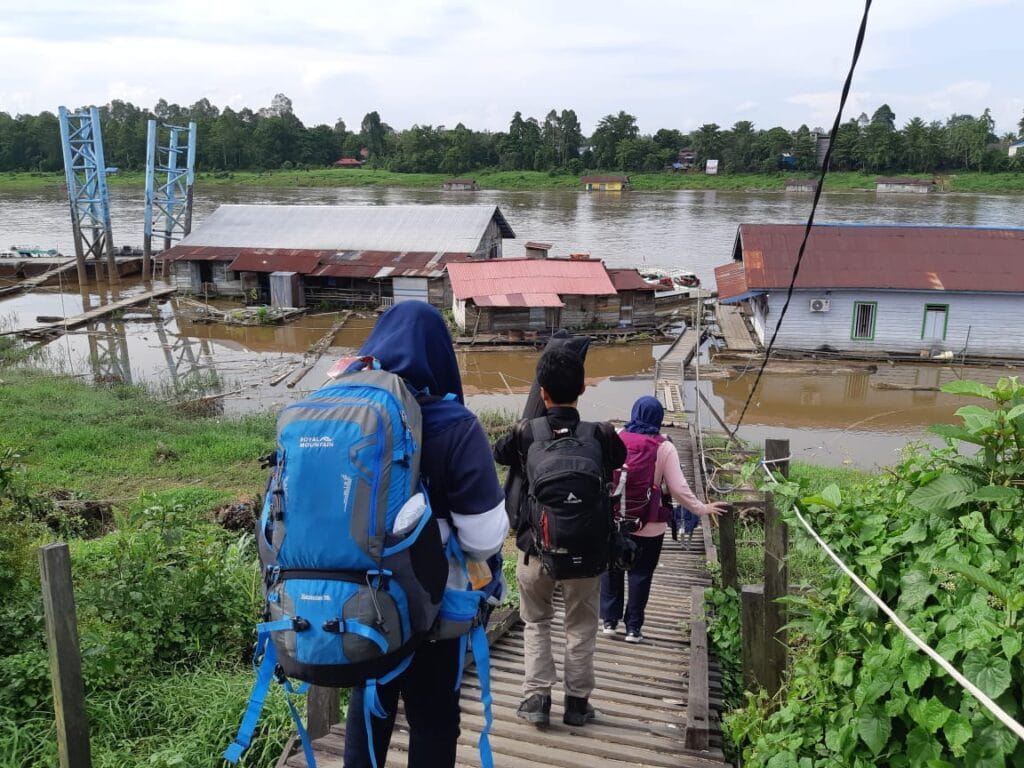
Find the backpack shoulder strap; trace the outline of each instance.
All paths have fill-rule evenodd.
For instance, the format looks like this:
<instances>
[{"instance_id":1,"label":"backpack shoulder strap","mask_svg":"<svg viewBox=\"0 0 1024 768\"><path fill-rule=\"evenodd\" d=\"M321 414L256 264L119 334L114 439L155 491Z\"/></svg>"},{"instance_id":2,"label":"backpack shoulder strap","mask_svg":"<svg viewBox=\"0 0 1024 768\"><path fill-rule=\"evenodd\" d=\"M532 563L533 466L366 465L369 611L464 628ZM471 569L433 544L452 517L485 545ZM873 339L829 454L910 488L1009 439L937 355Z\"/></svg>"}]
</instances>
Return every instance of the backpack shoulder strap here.
<instances>
[{"instance_id":1,"label":"backpack shoulder strap","mask_svg":"<svg viewBox=\"0 0 1024 768\"><path fill-rule=\"evenodd\" d=\"M552 439L553 433L547 418L543 416L531 419L529 424L533 442L544 441Z\"/></svg>"}]
</instances>

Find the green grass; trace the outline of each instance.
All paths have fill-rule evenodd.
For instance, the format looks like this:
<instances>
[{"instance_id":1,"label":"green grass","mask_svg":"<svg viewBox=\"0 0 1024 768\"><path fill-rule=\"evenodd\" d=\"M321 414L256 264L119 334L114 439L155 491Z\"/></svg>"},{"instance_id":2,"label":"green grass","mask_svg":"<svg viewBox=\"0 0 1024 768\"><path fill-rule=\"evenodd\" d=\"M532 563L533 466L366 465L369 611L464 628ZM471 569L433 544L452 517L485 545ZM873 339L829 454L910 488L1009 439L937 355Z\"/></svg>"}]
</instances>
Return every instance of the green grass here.
<instances>
[{"instance_id":1,"label":"green grass","mask_svg":"<svg viewBox=\"0 0 1024 768\"><path fill-rule=\"evenodd\" d=\"M68 488L95 498L120 498L197 484L225 499L261 488L265 474L256 460L274 446L274 419L269 413L241 418L183 418L179 412L132 386L90 387L77 380L29 370L5 369L0 394L0 411L5 415L0 444L20 448L34 488Z\"/></svg>"},{"instance_id":2,"label":"green grass","mask_svg":"<svg viewBox=\"0 0 1024 768\"><path fill-rule=\"evenodd\" d=\"M199 668L147 678L126 680L123 689L90 695L87 705L91 733L92 763L97 768L133 768L144 765L153 768L218 768L224 764L219 755L234 738L255 679L250 667L230 668L209 664ZM42 715L19 722L14 712L0 712L0 768L57 765L54 719ZM274 685L266 704L255 739L240 766L268 768L274 766L293 727L280 686Z\"/></svg>"},{"instance_id":3,"label":"green grass","mask_svg":"<svg viewBox=\"0 0 1024 768\"><path fill-rule=\"evenodd\" d=\"M789 556L787 561L790 584L811 586L821 582L834 571L834 566L828 561L818 545L806 533L802 528L790 527L789 538ZM764 579L764 529L760 520L737 521L736 531L737 549L737 568L741 584L761 584ZM808 495L816 493L834 483L845 495L871 478L873 474L853 469L830 467L801 462L792 462L790 470L790 477L804 486Z\"/></svg>"},{"instance_id":4,"label":"green grass","mask_svg":"<svg viewBox=\"0 0 1024 768\"><path fill-rule=\"evenodd\" d=\"M196 173L196 187L247 186L266 188L339 187L366 187L438 189L450 174L398 173L384 170L319 168L304 170L246 171L214 171ZM818 178L818 171L768 174L725 174L710 176L699 173L628 173L634 191L700 190L709 189L728 191L782 191L786 179ZM581 190L580 176L540 171L501 171L492 169L461 173L457 175L475 179L482 189L499 190L533 190L556 189ZM946 191L973 193L1024 193L1024 173L1005 172L1001 173L963 172L941 175L940 187ZM62 173L11 172L0 175L0 190L34 190L63 185L64 177ZM826 176L825 191L874 191L875 179L886 174L868 174L857 172L831 172ZM111 187L141 187L145 180L141 170L111 175L108 180ZM933 179L932 174L901 174L907 178Z\"/></svg>"}]
</instances>

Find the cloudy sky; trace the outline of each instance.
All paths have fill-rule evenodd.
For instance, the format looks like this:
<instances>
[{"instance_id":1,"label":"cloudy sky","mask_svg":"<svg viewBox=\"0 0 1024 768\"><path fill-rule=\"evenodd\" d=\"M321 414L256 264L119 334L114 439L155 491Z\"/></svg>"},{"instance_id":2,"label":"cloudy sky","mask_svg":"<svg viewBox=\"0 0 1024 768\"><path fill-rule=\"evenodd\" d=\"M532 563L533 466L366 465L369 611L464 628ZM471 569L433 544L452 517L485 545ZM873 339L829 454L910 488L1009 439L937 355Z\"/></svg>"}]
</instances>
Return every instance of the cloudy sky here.
<instances>
[{"instance_id":1,"label":"cloudy sky","mask_svg":"<svg viewBox=\"0 0 1024 768\"><path fill-rule=\"evenodd\" d=\"M541 119L551 109L574 108L588 133L604 114L625 110L636 116L644 133L667 127L689 130L707 121L727 126L745 118L761 128L830 125L852 51L863 0L590 0L381 0L374 2L227 0L81 0L0 0L0 110L16 115L123 99L150 109L160 97L186 106L205 96L218 106L260 108L281 91L292 99L295 112L307 125L344 119L351 129L372 109L396 129L415 123L504 130L515 110ZM850 117L888 102L902 126L911 116L942 120L954 112L977 114L990 106L999 134L1015 130L1024 110L1021 64L1024 6L1019 0L874 0L864 49L846 113Z\"/></svg>"}]
</instances>

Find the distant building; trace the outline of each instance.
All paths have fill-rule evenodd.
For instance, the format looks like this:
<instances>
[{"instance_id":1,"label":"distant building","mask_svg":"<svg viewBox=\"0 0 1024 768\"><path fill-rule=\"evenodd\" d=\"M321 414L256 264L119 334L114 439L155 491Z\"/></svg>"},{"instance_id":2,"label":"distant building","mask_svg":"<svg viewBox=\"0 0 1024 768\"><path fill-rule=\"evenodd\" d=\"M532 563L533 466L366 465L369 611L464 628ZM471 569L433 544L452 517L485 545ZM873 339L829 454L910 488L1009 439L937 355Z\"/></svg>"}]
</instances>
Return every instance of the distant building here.
<instances>
[{"instance_id":1,"label":"distant building","mask_svg":"<svg viewBox=\"0 0 1024 768\"><path fill-rule=\"evenodd\" d=\"M827 152L831 142L831 135L820 128L815 128L810 134L812 140L815 146L815 161L818 168L822 167Z\"/></svg>"},{"instance_id":2,"label":"distant building","mask_svg":"<svg viewBox=\"0 0 1024 768\"><path fill-rule=\"evenodd\" d=\"M975 357L1024 358L1024 273L1020 266L1024 245L1024 229L978 227L814 225L808 240L805 258L776 344L779 349L812 351L822 349L844 352L935 356L943 353ZM720 304L742 304L761 344L780 317L805 225L742 225L738 228L732 262L715 269Z\"/></svg>"},{"instance_id":3,"label":"distant building","mask_svg":"<svg viewBox=\"0 0 1024 768\"><path fill-rule=\"evenodd\" d=\"M183 292L236 296L268 304L271 297L271 274L279 271L299 274L307 303L326 301L356 306L377 306L407 299L421 299L443 308L452 303L444 266L452 261L498 259L502 253L502 240L516 236L497 206L459 205L358 206L276 205L222 205L185 238L165 253L172 282Z\"/></svg>"},{"instance_id":4,"label":"distant building","mask_svg":"<svg viewBox=\"0 0 1024 768\"><path fill-rule=\"evenodd\" d=\"M922 194L932 192L936 186L932 180L924 180L909 178L880 178L876 180L876 192L887 193L907 193Z\"/></svg>"},{"instance_id":5,"label":"distant building","mask_svg":"<svg viewBox=\"0 0 1024 768\"><path fill-rule=\"evenodd\" d=\"M595 175L591 176L583 176L580 181L584 184L586 191L623 191L629 189L629 177L620 175Z\"/></svg>"},{"instance_id":6,"label":"distant building","mask_svg":"<svg viewBox=\"0 0 1024 768\"><path fill-rule=\"evenodd\" d=\"M333 163L334 167L343 168L361 168L364 162L354 158L341 158Z\"/></svg>"},{"instance_id":7,"label":"distant building","mask_svg":"<svg viewBox=\"0 0 1024 768\"><path fill-rule=\"evenodd\" d=\"M590 259L505 259L483 262L466 261L447 264L453 298L452 310L456 324L470 334L515 331L549 331L559 328L576 329L595 326L616 327L621 321L620 300L602 261Z\"/></svg>"},{"instance_id":8,"label":"distant building","mask_svg":"<svg viewBox=\"0 0 1024 768\"><path fill-rule=\"evenodd\" d=\"M677 156L677 162L673 164L674 168L677 164L680 170L688 170L695 167L697 162L697 155L696 151L689 147L678 149Z\"/></svg>"},{"instance_id":9,"label":"distant building","mask_svg":"<svg viewBox=\"0 0 1024 768\"><path fill-rule=\"evenodd\" d=\"M657 321L655 310L655 295L657 286L645 280L636 269L608 269L607 272L618 295L619 303L619 325L626 327L653 327Z\"/></svg>"},{"instance_id":10,"label":"distant building","mask_svg":"<svg viewBox=\"0 0 1024 768\"><path fill-rule=\"evenodd\" d=\"M476 181L472 179L451 179L442 183L442 190L447 191L477 191L480 189Z\"/></svg>"},{"instance_id":11,"label":"distant building","mask_svg":"<svg viewBox=\"0 0 1024 768\"><path fill-rule=\"evenodd\" d=\"M551 245L553 244L530 241L525 244L525 258L547 258L549 252L553 246Z\"/></svg>"},{"instance_id":12,"label":"distant building","mask_svg":"<svg viewBox=\"0 0 1024 768\"><path fill-rule=\"evenodd\" d=\"M789 192L813 193L817 190L818 182L816 179L788 179L784 181L784 191Z\"/></svg>"},{"instance_id":13,"label":"distant building","mask_svg":"<svg viewBox=\"0 0 1024 768\"><path fill-rule=\"evenodd\" d=\"M1008 156L1011 157L1015 156L1020 149L1024 147L1024 139L1010 144L1008 148Z\"/></svg>"}]
</instances>

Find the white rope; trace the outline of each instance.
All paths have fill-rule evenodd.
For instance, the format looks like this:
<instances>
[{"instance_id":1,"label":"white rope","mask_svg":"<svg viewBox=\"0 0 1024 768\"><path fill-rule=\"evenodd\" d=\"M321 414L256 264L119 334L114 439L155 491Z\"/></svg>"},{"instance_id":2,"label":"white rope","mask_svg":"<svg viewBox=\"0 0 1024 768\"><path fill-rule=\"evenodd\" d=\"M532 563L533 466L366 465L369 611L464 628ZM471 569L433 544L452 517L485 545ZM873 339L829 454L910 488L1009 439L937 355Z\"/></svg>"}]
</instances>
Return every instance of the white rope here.
<instances>
[{"instance_id":1,"label":"white rope","mask_svg":"<svg viewBox=\"0 0 1024 768\"><path fill-rule=\"evenodd\" d=\"M1024 725L1016 721L939 654L918 637L897 615L884 601L880 598L839 558L810 525L800 512L798 506L794 504L794 511L798 519L807 531L837 565L841 571L853 581L889 618L911 642L927 655L973 696L1001 722L1024 741ZM772 481L778 483L763 460L760 464Z\"/></svg>"}]
</instances>

